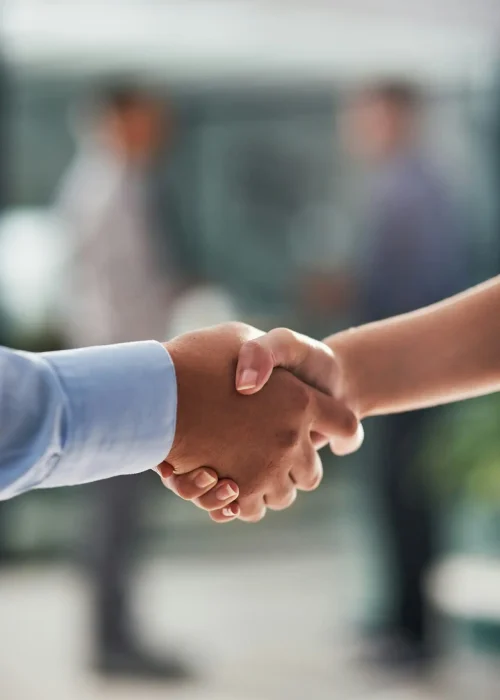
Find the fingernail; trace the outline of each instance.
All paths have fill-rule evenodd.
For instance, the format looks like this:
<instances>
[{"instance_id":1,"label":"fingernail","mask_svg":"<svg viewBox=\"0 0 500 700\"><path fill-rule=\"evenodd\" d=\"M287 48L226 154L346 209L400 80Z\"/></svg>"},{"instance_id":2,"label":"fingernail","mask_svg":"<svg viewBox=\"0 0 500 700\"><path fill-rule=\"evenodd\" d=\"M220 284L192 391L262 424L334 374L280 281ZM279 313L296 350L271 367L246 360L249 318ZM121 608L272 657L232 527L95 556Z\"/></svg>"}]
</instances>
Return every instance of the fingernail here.
<instances>
[{"instance_id":1,"label":"fingernail","mask_svg":"<svg viewBox=\"0 0 500 700\"><path fill-rule=\"evenodd\" d=\"M195 479L195 483L197 487L202 489L214 484L216 480L209 472L204 471L197 475Z\"/></svg>"},{"instance_id":2,"label":"fingernail","mask_svg":"<svg viewBox=\"0 0 500 700\"><path fill-rule=\"evenodd\" d=\"M222 509L222 512L225 517L232 517L236 515L237 515L238 509L236 505L233 504L229 506Z\"/></svg>"},{"instance_id":3,"label":"fingernail","mask_svg":"<svg viewBox=\"0 0 500 700\"><path fill-rule=\"evenodd\" d=\"M219 500L224 501L231 497L235 496L237 493L229 484L225 484L216 489L216 498Z\"/></svg>"},{"instance_id":4,"label":"fingernail","mask_svg":"<svg viewBox=\"0 0 500 700\"><path fill-rule=\"evenodd\" d=\"M242 371L242 372L238 380L237 387L239 390L246 389L250 389L255 387L257 383L258 373L255 369L246 369Z\"/></svg>"}]
</instances>

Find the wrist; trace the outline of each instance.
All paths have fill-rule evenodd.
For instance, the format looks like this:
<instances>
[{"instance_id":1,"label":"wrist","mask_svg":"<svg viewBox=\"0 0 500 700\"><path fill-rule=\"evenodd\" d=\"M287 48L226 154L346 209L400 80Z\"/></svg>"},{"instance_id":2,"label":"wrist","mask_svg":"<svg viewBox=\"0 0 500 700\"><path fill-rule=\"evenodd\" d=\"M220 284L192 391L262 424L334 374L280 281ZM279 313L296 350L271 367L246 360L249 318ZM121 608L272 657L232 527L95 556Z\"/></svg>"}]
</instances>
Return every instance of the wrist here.
<instances>
[{"instance_id":1,"label":"wrist","mask_svg":"<svg viewBox=\"0 0 500 700\"><path fill-rule=\"evenodd\" d=\"M360 420L375 413L377 403L376 399L377 391L370 374L366 354L366 349L362 343L358 342L358 335L356 327L345 331L342 331L327 338L323 341L332 349L339 366L341 379L341 391L349 407Z\"/></svg>"},{"instance_id":2,"label":"wrist","mask_svg":"<svg viewBox=\"0 0 500 700\"><path fill-rule=\"evenodd\" d=\"M180 347L180 336L162 344L169 355L174 369L177 401L176 408L176 414L175 431L172 438L172 442L168 456L169 463L173 463L183 454L185 440L184 437L187 431L185 423L186 413L184 409L185 385L185 370L182 351Z\"/></svg>"}]
</instances>

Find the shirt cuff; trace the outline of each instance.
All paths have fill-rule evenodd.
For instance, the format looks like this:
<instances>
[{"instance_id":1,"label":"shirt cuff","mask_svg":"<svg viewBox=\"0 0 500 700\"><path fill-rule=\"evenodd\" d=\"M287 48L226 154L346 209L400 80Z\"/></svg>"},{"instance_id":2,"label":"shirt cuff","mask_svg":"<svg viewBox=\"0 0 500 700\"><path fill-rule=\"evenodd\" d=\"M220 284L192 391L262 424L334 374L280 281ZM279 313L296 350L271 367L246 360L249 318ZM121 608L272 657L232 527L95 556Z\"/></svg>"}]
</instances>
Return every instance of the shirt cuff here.
<instances>
[{"instance_id":1,"label":"shirt cuff","mask_svg":"<svg viewBox=\"0 0 500 700\"><path fill-rule=\"evenodd\" d=\"M141 342L88 348L43 354L59 379L66 404L62 455L56 466L41 485L47 487L77 484L120 475L139 473L154 467L167 457L174 439L177 407L177 389L174 365L164 346L154 341Z\"/></svg>"}]
</instances>

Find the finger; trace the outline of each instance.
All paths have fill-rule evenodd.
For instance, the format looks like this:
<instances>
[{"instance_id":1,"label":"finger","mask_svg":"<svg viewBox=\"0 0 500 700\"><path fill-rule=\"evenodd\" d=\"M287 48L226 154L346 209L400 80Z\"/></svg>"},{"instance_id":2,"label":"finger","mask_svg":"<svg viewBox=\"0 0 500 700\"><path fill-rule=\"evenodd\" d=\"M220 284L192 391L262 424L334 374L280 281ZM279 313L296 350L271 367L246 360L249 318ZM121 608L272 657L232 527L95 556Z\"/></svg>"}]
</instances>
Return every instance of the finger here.
<instances>
[{"instance_id":1,"label":"finger","mask_svg":"<svg viewBox=\"0 0 500 700\"><path fill-rule=\"evenodd\" d=\"M332 452L338 456L344 456L352 453L358 450L361 446L364 440L364 431L362 423L359 421L355 435L352 437L347 439L339 438L332 439L330 442L330 448Z\"/></svg>"},{"instance_id":2,"label":"finger","mask_svg":"<svg viewBox=\"0 0 500 700\"><path fill-rule=\"evenodd\" d=\"M319 392L315 392L311 394L312 399L311 404L312 416L311 431L327 437L329 441L343 446L350 451L354 451L359 445L359 421L353 412L349 409L345 403L332 397L328 397Z\"/></svg>"},{"instance_id":3,"label":"finger","mask_svg":"<svg viewBox=\"0 0 500 700\"><path fill-rule=\"evenodd\" d=\"M201 467L185 474L179 475L172 475L166 479L166 485L177 495L186 500L193 500L201 497L212 489L216 485L218 480L217 473L213 469L205 467Z\"/></svg>"},{"instance_id":4,"label":"finger","mask_svg":"<svg viewBox=\"0 0 500 700\"><path fill-rule=\"evenodd\" d=\"M275 511L280 511L290 507L295 501L297 497L297 491L292 481L290 479L289 487L266 494L265 503L268 508Z\"/></svg>"},{"instance_id":5,"label":"finger","mask_svg":"<svg viewBox=\"0 0 500 700\"><path fill-rule=\"evenodd\" d=\"M161 479L165 481L167 479L174 473L174 467L167 462L162 462L161 464L157 465L154 469L159 475Z\"/></svg>"},{"instance_id":6,"label":"finger","mask_svg":"<svg viewBox=\"0 0 500 700\"><path fill-rule=\"evenodd\" d=\"M262 496L258 495L259 496L251 496L239 499L240 511L239 519L248 522L252 523L260 521L266 514L266 507L264 502Z\"/></svg>"},{"instance_id":7,"label":"finger","mask_svg":"<svg viewBox=\"0 0 500 700\"><path fill-rule=\"evenodd\" d=\"M231 503L236 500L239 494L239 490L234 481L227 479L222 479L216 486L199 498L195 499L195 503L201 508L208 511L217 510Z\"/></svg>"},{"instance_id":8,"label":"finger","mask_svg":"<svg viewBox=\"0 0 500 700\"><path fill-rule=\"evenodd\" d=\"M333 353L329 347L320 342L285 328L277 328L258 338L248 341L242 345L239 355L236 374L236 388L240 393L249 394L256 393L266 384L275 366L287 369L300 379L323 392L331 394L339 390L339 369Z\"/></svg>"},{"instance_id":9,"label":"finger","mask_svg":"<svg viewBox=\"0 0 500 700\"><path fill-rule=\"evenodd\" d=\"M238 503L233 503L221 509L212 511L209 513L209 517L216 523L223 523L230 522L238 517L240 513L240 508Z\"/></svg>"},{"instance_id":10,"label":"finger","mask_svg":"<svg viewBox=\"0 0 500 700\"><path fill-rule=\"evenodd\" d=\"M319 455L311 443L306 448L303 460L294 464L290 471L290 477L295 484L297 489L303 491L311 491L316 489L322 481L323 475L323 467L321 459Z\"/></svg>"}]
</instances>

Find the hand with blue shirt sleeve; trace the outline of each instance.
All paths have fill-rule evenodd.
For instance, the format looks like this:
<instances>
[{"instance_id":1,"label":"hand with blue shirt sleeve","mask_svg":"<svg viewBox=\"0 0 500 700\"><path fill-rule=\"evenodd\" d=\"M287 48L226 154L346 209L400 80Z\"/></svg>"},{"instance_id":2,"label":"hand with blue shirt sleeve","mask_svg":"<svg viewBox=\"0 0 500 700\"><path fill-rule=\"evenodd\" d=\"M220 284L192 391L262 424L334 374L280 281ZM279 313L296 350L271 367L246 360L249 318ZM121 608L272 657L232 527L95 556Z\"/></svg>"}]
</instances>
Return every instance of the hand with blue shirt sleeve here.
<instances>
[{"instance_id":1,"label":"hand with blue shirt sleeve","mask_svg":"<svg viewBox=\"0 0 500 700\"><path fill-rule=\"evenodd\" d=\"M0 412L2 423L0 438L0 499L5 499L35 488L74 485L118 475L140 472L155 466L167 454L174 435L177 394L174 369L169 354L160 343L148 342L50 353L38 355L0 348ZM222 509L219 518L222 523L232 519L240 512L236 503L239 488L232 480L219 480L215 470L199 468L188 474L172 478L173 469L165 463L156 469L172 490L185 499L194 500L210 492Z\"/></svg>"},{"instance_id":2,"label":"hand with blue shirt sleeve","mask_svg":"<svg viewBox=\"0 0 500 700\"><path fill-rule=\"evenodd\" d=\"M227 324L183 335L164 345L155 342L135 343L35 355L2 349L0 358L2 382L0 401L3 428L0 438L0 495L4 499L34 488L72 485L156 468L172 490L210 512L213 519L220 522L237 515L246 521L255 521L264 516L266 508L283 509L294 501L297 489L309 490L318 486L323 472L316 448L336 436L346 436L357 430L357 420L344 403L308 386L286 371L276 371L264 390L251 397L240 396L234 387L234 376L239 350L244 342L262 333L244 324ZM210 482L206 476L214 478L222 475L223 481Z\"/></svg>"}]
</instances>

